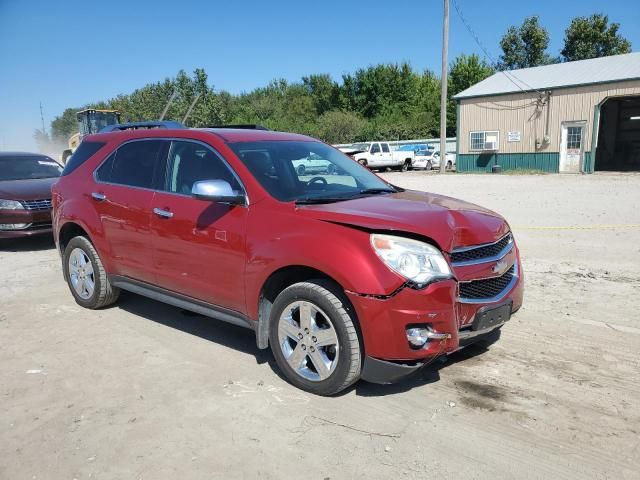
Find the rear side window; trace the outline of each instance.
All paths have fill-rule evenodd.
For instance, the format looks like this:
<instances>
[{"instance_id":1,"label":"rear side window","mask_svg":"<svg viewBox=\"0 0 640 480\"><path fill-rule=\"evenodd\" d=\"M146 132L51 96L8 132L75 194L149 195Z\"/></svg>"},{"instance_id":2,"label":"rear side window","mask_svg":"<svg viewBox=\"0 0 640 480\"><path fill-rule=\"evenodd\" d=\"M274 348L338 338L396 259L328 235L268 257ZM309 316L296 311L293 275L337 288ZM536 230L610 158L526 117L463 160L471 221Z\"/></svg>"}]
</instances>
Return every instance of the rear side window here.
<instances>
[{"instance_id":1,"label":"rear side window","mask_svg":"<svg viewBox=\"0 0 640 480\"><path fill-rule=\"evenodd\" d=\"M147 140L143 141L136 141L125 144L118 148L100 167L97 172L97 178L99 181L129 186L145 188L153 188L154 184L154 174L157 168L160 158L160 154L167 142L163 140Z\"/></svg>"},{"instance_id":2,"label":"rear side window","mask_svg":"<svg viewBox=\"0 0 640 480\"><path fill-rule=\"evenodd\" d=\"M106 144L102 142L93 142L83 141L69 159L63 169L62 176L68 175L90 158Z\"/></svg>"},{"instance_id":3,"label":"rear side window","mask_svg":"<svg viewBox=\"0 0 640 480\"><path fill-rule=\"evenodd\" d=\"M387 153L390 151L389 148L388 144L385 143L381 144L383 153L384 152Z\"/></svg>"}]
</instances>

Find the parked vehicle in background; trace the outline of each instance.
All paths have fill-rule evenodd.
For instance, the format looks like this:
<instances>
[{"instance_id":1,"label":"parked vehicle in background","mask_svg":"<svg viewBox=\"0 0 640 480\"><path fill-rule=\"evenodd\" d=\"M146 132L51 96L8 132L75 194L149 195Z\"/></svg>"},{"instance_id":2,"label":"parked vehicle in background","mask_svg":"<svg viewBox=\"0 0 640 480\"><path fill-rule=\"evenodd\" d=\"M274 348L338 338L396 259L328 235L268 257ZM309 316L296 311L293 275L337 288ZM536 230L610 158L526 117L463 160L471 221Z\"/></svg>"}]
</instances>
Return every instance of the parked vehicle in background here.
<instances>
[{"instance_id":1,"label":"parked vehicle in background","mask_svg":"<svg viewBox=\"0 0 640 480\"><path fill-rule=\"evenodd\" d=\"M299 159L292 162L299 176L310 175L318 173L336 174L337 173L335 164L328 161L315 154L311 154L307 157Z\"/></svg>"},{"instance_id":2,"label":"parked vehicle in background","mask_svg":"<svg viewBox=\"0 0 640 480\"><path fill-rule=\"evenodd\" d=\"M413 144L409 145L404 145L397 150L410 150L414 152L414 159L412 165L412 169L422 169L431 170L434 164L438 160L434 158L434 150L426 144Z\"/></svg>"},{"instance_id":3,"label":"parked vehicle in background","mask_svg":"<svg viewBox=\"0 0 640 480\"><path fill-rule=\"evenodd\" d=\"M62 166L48 156L39 154L19 152L0 152L0 238L14 238L51 233L51 187L58 179L62 171Z\"/></svg>"},{"instance_id":4,"label":"parked vehicle in background","mask_svg":"<svg viewBox=\"0 0 640 480\"><path fill-rule=\"evenodd\" d=\"M256 331L258 349L270 348L280 369L291 383L315 394L332 395L361 379L387 384L418 370L426 363L496 332L522 305L523 286L519 253L506 220L490 210L454 199L393 186L332 147L306 136L264 130L158 128L88 135L53 188L54 237L62 259L64 277L77 304L94 310L116 302L121 288ZM314 155L334 165L343 175L319 173L309 177L298 173L294 162Z\"/></svg>"},{"instance_id":5,"label":"parked vehicle in background","mask_svg":"<svg viewBox=\"0 0 640 480\"><path fill-rule=\"evenodd\" d=\"M445 159L446 162L445 165L446 170L453 170L456 165L456 155L447 151ZM433 164L433 168L440 168L440 152L435 150L434 154L435 160Z\"/></svg>"},{"instance_id":6,"label":"parked vehicle in background","mask_svg":"<svg viewBox=\"0 0 640 480\"><path fill-rule=\"evenodd\" d=\"M66 164L69 158L75 152L85 135L97 133L104 127L120 123L120 113L115 110L87 109L76 113L79 131L71 136L68 141L68 148L63 151L61 155L62 164Z\"/></svg>"},{"instance_id":7,"label":"parked vehicle in background","mask_svg":"<svg viewBox=\"0 0 640 480\"><path fill-rule=\"evenodd\" d=\"M391 150L388 143L384 142L367 142L353 145L353 148L361 150L361 152L354 155L354 158L358 163L371 169L383 169L390 168L405 171L411 168L413 161L415 155L413 151L407 151Z\"/></svg>"}]
</instances>

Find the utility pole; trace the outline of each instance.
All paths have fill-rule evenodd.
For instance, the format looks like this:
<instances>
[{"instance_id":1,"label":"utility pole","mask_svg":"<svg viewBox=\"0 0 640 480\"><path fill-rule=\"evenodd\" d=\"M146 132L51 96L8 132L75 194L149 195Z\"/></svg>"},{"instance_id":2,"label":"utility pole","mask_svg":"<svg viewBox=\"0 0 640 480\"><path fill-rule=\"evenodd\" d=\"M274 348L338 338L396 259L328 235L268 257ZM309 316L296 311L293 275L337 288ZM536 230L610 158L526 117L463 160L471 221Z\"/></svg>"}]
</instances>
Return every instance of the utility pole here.
<instances>
[{"instance_id":1,"label":"utility pole","mask_svg":"<svg viewBox=\"0 0 640 480\"><path fill-rule=\"evenodd\" d=\"M447 116L447 81L448 59L449 4L449 0L443 0L444 7L443 24L442 64L441 71L441 103L440 126L440 173L444 173L446 168L446 138Z\"/></svg>"},{"instance_id":2,"label":"utility pole","mask_svg":"<svg viewBox=\"0 0 640 480\"><path fill-rule=\"evenodd\" d=\"M40 102L40 112L41 118L42 130L43 134L46 134L45 125L44 119L43 112L42 102Z\"/></svg>"}]
</instances>

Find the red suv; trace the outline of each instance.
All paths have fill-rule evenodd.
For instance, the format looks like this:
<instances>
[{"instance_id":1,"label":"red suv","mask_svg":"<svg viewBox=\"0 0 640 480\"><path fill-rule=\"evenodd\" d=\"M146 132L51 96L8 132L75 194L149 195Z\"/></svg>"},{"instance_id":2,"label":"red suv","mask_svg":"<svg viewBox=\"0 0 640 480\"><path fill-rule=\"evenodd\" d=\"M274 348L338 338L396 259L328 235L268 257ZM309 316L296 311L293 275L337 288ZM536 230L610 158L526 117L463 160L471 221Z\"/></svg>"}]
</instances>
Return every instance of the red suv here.
<instances>
[{"instance_id":1,"label":"red suv","mask_svg":"<svg viewBox=\"0 0 640 480\"><path fill-rule=\"evenodd\" d=\"M451 352L501 327L522 304L523 282L518 250L506 220L490 210L445 196L406 190L390 184L330 146L306 136L255 129L203 129L163 128L130 130L138 125L109 127L113 132L86 136L53 189L54 235L62 257L64 274L76 302L92 310L116 302L120 288L254 330L260 350L270 347L279 366L291 384L320 395L336 394L360 379L386 384L409 374L437 356ZM309 158L327 165L311 175L295 166Z\"/></svg>"}]
</instances>

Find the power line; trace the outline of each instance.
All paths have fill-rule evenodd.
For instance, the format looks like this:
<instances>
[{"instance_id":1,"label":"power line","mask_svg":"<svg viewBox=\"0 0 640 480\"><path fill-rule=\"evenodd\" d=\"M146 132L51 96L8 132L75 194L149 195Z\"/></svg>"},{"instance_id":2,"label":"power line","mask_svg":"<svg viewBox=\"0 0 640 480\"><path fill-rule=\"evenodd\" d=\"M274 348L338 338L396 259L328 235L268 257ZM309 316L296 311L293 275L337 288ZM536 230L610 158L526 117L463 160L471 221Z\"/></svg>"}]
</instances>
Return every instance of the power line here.
<instances>
[{"instance_id":1,"label":"power line","mask_svg":"<svg viewBox=\"0 0 640 480\"><path fill-rule=\"evenodd\" d=\"M485 56L496 66L498 63L484 46L477 35L474 30L466 19L459 6L457 0L453 0L454 9L455 9L460 19L476 43L483 52ZM527 92L516 82L519 82L537 93L542 97L544 93L533 87L523 80L519 78L514 74L507 70L500 70L500 72L504 74L510 82L514 84L517 88L523 92Z\"/></svg>"}]
</instances>

